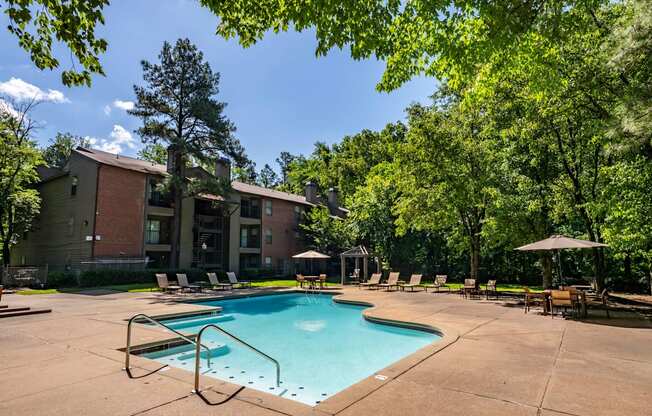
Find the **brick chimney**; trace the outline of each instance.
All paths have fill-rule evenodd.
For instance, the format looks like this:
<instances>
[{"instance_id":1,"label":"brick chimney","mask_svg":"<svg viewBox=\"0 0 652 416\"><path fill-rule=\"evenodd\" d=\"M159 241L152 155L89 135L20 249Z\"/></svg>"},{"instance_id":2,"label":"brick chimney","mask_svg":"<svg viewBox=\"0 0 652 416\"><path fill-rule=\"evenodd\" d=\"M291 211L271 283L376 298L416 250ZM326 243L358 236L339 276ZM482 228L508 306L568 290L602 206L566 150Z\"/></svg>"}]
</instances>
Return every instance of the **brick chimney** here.
<instances>
[{"instance_id":1,"label":"brick chimney","mask_svg":"<svg viewBox=\"0 0 652 416\"><path fill-rule=\"evenodd\" d=\"M318 203L317 196L317 185L310 181L305 184L305 195L306 201L313 204L317 204Z\"/></svg>"},{"instance_id":2,"label":"brick chimney","mask_svg":"<svg viewBox=\"0 0 652 416\"><path fill-rule=\"evenodd\" d=\"M219 178L224 178L230 181L231 177L231 164L229 159L225 158L218 158L215 163L215 176Z\"/></svg>"}]
</instances>

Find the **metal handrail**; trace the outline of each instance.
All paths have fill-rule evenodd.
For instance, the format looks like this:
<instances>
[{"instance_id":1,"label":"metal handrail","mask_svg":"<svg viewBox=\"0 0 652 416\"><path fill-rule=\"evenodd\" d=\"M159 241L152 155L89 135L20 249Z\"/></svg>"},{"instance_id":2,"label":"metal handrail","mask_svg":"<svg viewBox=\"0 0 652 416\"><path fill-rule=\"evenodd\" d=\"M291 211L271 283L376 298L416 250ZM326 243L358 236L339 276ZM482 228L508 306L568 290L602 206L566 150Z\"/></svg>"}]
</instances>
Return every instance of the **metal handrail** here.
<instances>
[{"instance_id":1,"label":"metal handrail","mask_svg":"<svg viewBox=\"0 0 652 416\"><path fill-rule=\"evenodd\" d=\"M276 386L280 387L280 366L277 360L273 358L244 341L232 334L214 324L208 324L199 331L196 338L196 349L195 372L195 383L194 392L200 395L199 383L200 363L199 354L201 337L204 331L210 328L212 328L222 333L230 338L274 363L276 367Z\"/></svg>"},{"instance_id":2,"label":"metal handrail","mask_svg":"<svg viewBox=\"0 0 652 416\"><path fill-rule=\"evenodd\" d=\"M200 343L199 339L194 340L183 334L175 330L155 319L145 314L137 314L130 319L128 323L126 347L125 352L125 366L124 370L126 370L131 378L133 378L130 373L130 362L131 340L131 327L133 322L137 319L144 319L169 331L188 342L196 346L197 355L198 353L199 355L201 347L205 348L208 358L207 358L209 368L211 365L211 353L208 347ZM152 374L168 366L166 365L146 375Z\"/></svg>"}]
</instances>

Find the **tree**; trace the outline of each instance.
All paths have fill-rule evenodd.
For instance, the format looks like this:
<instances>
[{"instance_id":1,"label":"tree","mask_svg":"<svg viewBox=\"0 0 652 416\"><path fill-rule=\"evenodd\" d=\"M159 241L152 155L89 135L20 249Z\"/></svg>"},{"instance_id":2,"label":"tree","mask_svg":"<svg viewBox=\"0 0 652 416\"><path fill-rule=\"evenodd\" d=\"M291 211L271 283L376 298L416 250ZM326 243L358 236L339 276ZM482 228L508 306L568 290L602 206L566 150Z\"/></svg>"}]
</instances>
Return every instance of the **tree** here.
<instances>
[{"instance_id":1,"label":"tree","mask_svg":"<svg viewBox=\"0 0 652 416\"><path fill-rule=\"evenodd\" d=\"M187 39L178 39L174 47L165 41L159 57L161 63L155 64L145 61L141 62L146 86L133 86L137 101L134 108L128 112L142 119L143 125L137 131L145 144L158 144L166 146L171 151L170 169L167 184L173 198L174 210L171 234L171 268L178 267L182 202L184 198L203 192L225 195L230 189L230 180L220 180L214 177L190 180L186 176L186 167L190 162L211 163L223 154L228 155L240 163L245 158L240 143L233 136L236 127L223 114L226 104L213 98L218 93L219 73L214 73L208 63L204 61L202 53Z\"/></svg>"},{"instance_id":2,"label":"tree","mask_svg":"<svg viewBox=\"0 0 652 416\"><path fill-rule=\"evenodd\" d=\"M347 222L343 219L331 216L329 210L323 206L316 206L306 212L305 216L299 226L303 239L307 242L309 247L320 252L328 254L332 257L336 257L346 248L350 247L354 240L351 228Z\"/></svg>"},{"instance_id":3,"label":"tree","mask_svg":"<svg viewBox=\"0 0 652 416\"><path fill-rule=\"evenodd\" d=\"M43 159L49 167L63 168L70 157L72 151L78 147L91 148L91 141L87 138L73 135L70 133L57 133L54 139L51 139L48 146L43 151Z\"/></svg>"},{"instance_id":4,"label":"tree","mask_svg":"<svg viewBox=\"0 0 652 416\"><path fill-rule=\"evenodd\" d=\"M98 56L107 50L107 41L96 37L95 30L98 24L104 24L103 8L109 4L108 0L67 1L63 0L5 0L5 13L9 18L8 30L18 38L19 45L26 51L37 68L54 70L60 66L59 60L54 56L52 48L53 41L62 42L70 52L70 57L74 57L83 69L78 71L75 66L62 72L62 83L67 86L84 85L91 86L91 75L96 74L105 75Z\"/></svg>"},{"instance_id":5,"label":"tree","mask_svg":"<svg viewBox=\"0 0 652 416\"><path fill-rule=\"evenodd\" d=\"M354 59L376 58L386 62L386 69L378 88L385 91L395 89L412 77L421 73L447 80L455 89L469 77L473 77L478 66L494 56L508 54L511 47L519 43L523 34L532 33L551 39L562 35L558 27L572 21L577 10L589 14L602 5L609 4L607 0L578 0L567 2L534 1L530 2L508 1L469 0L436 2L425 0L392 0L312 2L289 2L282 0L269 0L261 8L257 0L236 0L230 1L202 0L202 4L216 14L221 19L216 32L227 39L236 37L245 48L251 46L270 32L313 29L317 39L316 55L324 55L333 48L347 48Z\"/></svg>"},{"instance_id":6,"label":"tree","mask_svg":"<svg viewBox=\"0 0 652 416\"><path fill-rule=\"evenodd\" d=\"M234 180L245 183L252 184L256 184L258 181L258 175L256 171L256 164L252 161L248 160L244 162L238 163L234 166L232 175Z\"/></svg>"},{"instance_id":7,"label":"tree","mask_svg":"<svg viewBox=\"0 0 652 416\"><path fill-rule=\"evenodd\" d=\"M479 279L481 249L483 245L485 224L491 219L499 190L498 154L495 150L494 131L487 128L480 109L463 109L454 101L448 105L427 108L417 105L409 108L409 129L407 142L400 150L396 162L399 173L397 177L402 196L395 209L398 214L397 224L401 233L411 229L436 231L451 228L461 238L469 254L470 278Z\"/></svg>"},{"instance_id":8,"label":"tree","mask_svg":"<svg viewBox=\"0 0 652 416\"><path fill-rule=\"evenodd\" d=\"M38 192L31 186L39 180L36 168L44 163L41 153L32 139L33 132L36 127L35 123L28 115L36 103L32 101L19 107L14 111L10 112L6 106L0 107L0 241L2 245L2 261L5 266L10 264L10 249L31 226L33 220L40 210L40 198Z\"/></svg>"},{"instance_id":9,"label":"tree","mask_svg":"<svg viewBox=\"0 0 652 416\"><path fill-rule=\"evenodd\" d=\"M283 185L287 184L288 180L288 174L292 162L298 158L287 151L282 151L276 161L279 166L281 170L281 184Z\"/></svg>"},{"instance_id":10,"label":"tree","mask_svg":"<svg viewBox=\"0 0 652 416\"><path fill-rule=\"evenodd\" d=\"M278 182L278 177L276 173L269 164L265 164L263 168L260 172L258 176L258 181L260 185L266 188L273 188L277 186L279 181Z\"/></svg>"},{"instance_id":11,"label":"tree","mask_svg":"<svg viewBox=\"0 0 652 416\"><path fill-rule=\"evenodd\" d=\"M138 151L138 158L149 161L153 163L162 164L166 164L167 160L167 150L164 146L159 143L148 143Z\"/></svg>"}]
</instances>

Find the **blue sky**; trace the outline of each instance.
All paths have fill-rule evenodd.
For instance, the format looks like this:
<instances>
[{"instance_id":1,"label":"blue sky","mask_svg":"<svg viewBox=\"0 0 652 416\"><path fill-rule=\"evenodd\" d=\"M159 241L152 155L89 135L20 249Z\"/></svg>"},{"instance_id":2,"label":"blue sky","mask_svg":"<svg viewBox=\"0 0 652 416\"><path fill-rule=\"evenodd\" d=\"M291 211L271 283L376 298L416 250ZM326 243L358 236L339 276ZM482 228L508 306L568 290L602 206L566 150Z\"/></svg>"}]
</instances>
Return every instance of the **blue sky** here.
<instances>
[{"instance_id":1,"label":"blue sky","mask_svg":"<svg viewBox=\"0 0 652 416\"><path fill-rule=\"evenodd\" d=\"M272 164L281 151L308 154L316 141L336 142L346 135L353 134L365 128L380 129L387 123L405 119L404 108L414 101L426 103L436 87L435 79L417 78L390 94L376 92L375 87L383 72L384 63L375 60L353 61L346 51L333 50L327 57L316 58L314 52L316 42L311 32L270 35L253 47L244 50L235 40L226 41L215 35L217 18L194 2L187 0L142 0L126 1L115 1L105 11L106 25L100 28L100 34L109 41L109 50L101 58L107 77L95 77L91 88L82 87L68 88L60 83L60 71L39 71L31 64L26 53L18 47L15 38L6 31L7 21L3 13L0 20L0 94L17 96L38 93L47 101L41 104L33 114L43 127L36 133L39 143L44 144L59 131L95 138L96 146L134 156L142 145L134 131L139 125L139 120L128 115L124 110L134 98L133 84L142 84L141 59L155 61L164 40L173 42L180 37L187 37L199 47L214 70L221 73L220 100L229 103L225 113L237 126L236 135L245 147L248 155L260 168L266 163ZM66 54L58 54L62 67L69 68L70 62Z\"/></svg>"}]
</instances>

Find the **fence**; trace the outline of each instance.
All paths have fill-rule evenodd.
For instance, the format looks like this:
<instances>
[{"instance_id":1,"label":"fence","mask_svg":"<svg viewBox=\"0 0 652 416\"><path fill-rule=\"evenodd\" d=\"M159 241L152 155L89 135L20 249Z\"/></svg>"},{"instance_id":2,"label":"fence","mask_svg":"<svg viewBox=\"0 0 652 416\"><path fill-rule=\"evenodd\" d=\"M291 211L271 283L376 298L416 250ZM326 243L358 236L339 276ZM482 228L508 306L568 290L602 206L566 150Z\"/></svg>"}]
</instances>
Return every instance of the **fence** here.
<instances>
[{"instance_id":1,"label":"fence","mask_svg":"<svg viewBox=\"0 0 652 416\"><path fill-rule=\"evenodd\" d=\"M118 257L114 258L97 258L93 260L83 261L81 263L81 268L83 271L90 270L144 270L150 260L148 257L137 257L133 258L123 257Z\"/></svg>"},{"instance_id":2,"label":"fence","mask_svg":"<svg viewBox=\"0 0 652 416\"><path fill-rule=\"evenodd\" d=\"M2 277L1 281L3 286L8 287L43 287L47 285L48 271L48 265L43 266L12 266L4 267L2 271Z\"/></svg>"}]
</instances>

